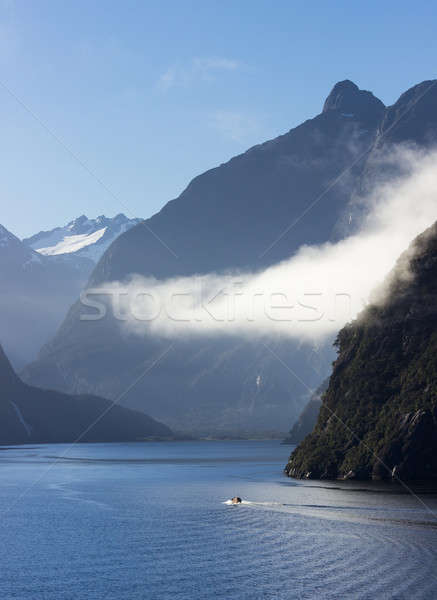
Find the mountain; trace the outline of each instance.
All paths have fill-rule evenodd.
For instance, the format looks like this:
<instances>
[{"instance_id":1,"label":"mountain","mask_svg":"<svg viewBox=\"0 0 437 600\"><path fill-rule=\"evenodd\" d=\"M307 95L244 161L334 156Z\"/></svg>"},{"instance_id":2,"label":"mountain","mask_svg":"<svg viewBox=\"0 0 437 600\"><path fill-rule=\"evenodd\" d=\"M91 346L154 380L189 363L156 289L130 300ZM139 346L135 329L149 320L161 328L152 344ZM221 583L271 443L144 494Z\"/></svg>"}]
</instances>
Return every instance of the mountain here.
<instances>
[{"instance_id":1,"label":"mountain","mask_svg":"<svg viewBox=\"0 0 437 600\"><path fill-rule=\"evenodd\" d=\"M58 227L49 231L43 231L23 240L24 243L39 253L46 256L72 255L89 259L96 263L114 240L120 235L142 221L138 218L129 219L121 213L112 218L108 218L102 215L93 220L83 215L77 218L62 227Z\"/></svg>"},{"instance_id":2,"label":"mountain","mask_svg":"<svg viewBox=\"0 0 437 600\"><path fill-rule=\"evenodd\" d=\"M123 279L129 272L164 278L231 269L257 269L276 263L291 254L302 244L318 244L328 239L349 196L350 189L346 182L324 196L322 201L287 234L278 239L283 232L331 182L343 168L350 165L375 138L378 125L384 114L384 105L369 92L361 91L350 81L337 83L325 103L323 112L281 136L254 147L225 163L194 178L178 198L167 203L161 211L119 238L93 272L93 283ZM338 108L333 105L333 97L337 98Z\"/></svg>"},{"instance_id":3,"label":"mountain","mask_svg":"<svg viewBox=\"0 0 437 600\"><path fill-rule=\"evenodd\" d=\"M320 409L322 405L322 397L327 388L328 382L327 378L311 397L291 429L288 436L284 439L283 443L288 444L298 444L304 440L306 436L312 432L317 422Z\"/></svg>"},{"instance_id":4,"label":"mountain","mask_svg":"<svg viewBox=\"0 0 437 600\"><path fill-rule=\"evenodd\" d=\"M402 112L406 101L402 96L394 107L385 108L380 100L348 80L337 83L328 97L320 114L277 138L266 142L195 178L177 199L172 200L158 213L117 238L104 254L91 275L90 286L126 280L131 273L161 279L207 273L262 269L289 257L303 244L318 244L344 236L350 227L351 199L364 185L363 178L385 145L382 124L402 113L403 127L413 116ZM198 433L282 431L296 420L307 400L302 386L261 343L244 339L203 337L179 340L143 386L139 386L129 399L128 404L166 422L174 428ZM126 334L109 309L105 318L94 322L80 320L88 308L77 302L72 308L53 340L43 348L38 359L22 373L28 382L67 391L91 392L111 398L135 377L137 365L146 358L151 359L165 350L167 341L152 336L136 337ZM271 347L309 386L316 387L328 376L333 356L330 344L320 348L287 340L273 340ZM426 98L416 94L415 117L425 123L435 119L437 92L434 87ZM385 129L391 136L396 128Z\"/></svg>"},{"instance_id":5,"label":"mountain","mask_svg":"<svg viewBox=\"0 0 437 600\"><path fill-rule=\"evenodd\" d=\"M412 143L427 147L434 145L437 137L437 115L435 104L437 93L437 80L428 80L414 86L401 95L397 102L386 110L383 118L379 127L377 148L382 145L382 141L386 144Z\"/></svg>"},{"instance_id":6,"label":"mountain","mask_svg":"<svg viewBox=\"0 0 437 600\"><path fill-rule=\"evenodd\" d=\"M398 478L402 480L437 479L437 222L432 227L416 238L407 251L403 254L378 295L380 299L367 307L357 319L340 331L337 341L338 354L315 429L292 454L286 468L289 476L310 478L385 479Z\"/></svg>"},{"instance_id":7,"label":"mountain","mask_svg":"<svg viewBox=\"0 0 437 600\"><path fill-rule=\"evenodd\" d=\"M0 399L0 444L46 442L72 442L76 441L91 442L131 441L153 437L168 437L173 435L169 428L145 415L116 405L111 407L111 403L107 400L93 396L72 396L53 391L39 389L25 384L17 377L1 346L0 347L0 383L2 391Z\"/></svg>"},{"instance_id":8,"label":"mountain","mask_svg":"<svg viewBox=\"0 0 437 600\"><path fill-rule=\"evenodd\" d=\"M39 350L55 333L69 309L85 286L96 263L105 250L117 236L140 222L142 219L129 219L122 214L110 219L102 216L92 220L84 216L78 218L66 225L47 232L42 232L22 241L0 225L0 269L1 277L0 300L0 335L7 352L16 368L21 368L36 357Z\"/></svg>"},{"instance_id":9,"label":"mountain","mask_svg":"<svg viewBox=\"0 0 437 600\"><path fill-rule=\"evenodd\" d=\"M66 311L86 283L84 275L92 270L93 262L86 258L71 256L64 258L42 256L30 248L0 224L0 272L1 276L0 299L0 332L4 345L14 364L18 368L34 358L41 347L55 331L65 316Z\"/></svg>"}]
</instances>

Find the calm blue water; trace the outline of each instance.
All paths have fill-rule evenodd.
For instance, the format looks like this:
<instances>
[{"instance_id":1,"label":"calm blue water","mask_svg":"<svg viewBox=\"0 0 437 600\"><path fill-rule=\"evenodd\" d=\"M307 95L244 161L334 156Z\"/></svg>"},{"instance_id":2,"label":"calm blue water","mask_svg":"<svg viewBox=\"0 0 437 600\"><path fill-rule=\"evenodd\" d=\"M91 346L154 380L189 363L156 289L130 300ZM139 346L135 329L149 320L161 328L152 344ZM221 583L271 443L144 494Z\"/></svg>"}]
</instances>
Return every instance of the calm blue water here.
<instances>
[{"instance_id":1,"label":"calm blue water","mask_svg":"<svg viewBox=\"0 0 437 600\"><path fill-rule=\"evenodd\" d=\"M295 481L281 475L290 449L275 442L204 442L77 445L70 449L62 444L0 450L0 546L1 550L0 599L40 600L235 599L361 598L365 599L437 598L437 520L418 500L394 487ZM222 503L237 493L252 504L229 506ZM425 493L422 500L437 514L437 496Z\"/></svg>"}]
</instances>

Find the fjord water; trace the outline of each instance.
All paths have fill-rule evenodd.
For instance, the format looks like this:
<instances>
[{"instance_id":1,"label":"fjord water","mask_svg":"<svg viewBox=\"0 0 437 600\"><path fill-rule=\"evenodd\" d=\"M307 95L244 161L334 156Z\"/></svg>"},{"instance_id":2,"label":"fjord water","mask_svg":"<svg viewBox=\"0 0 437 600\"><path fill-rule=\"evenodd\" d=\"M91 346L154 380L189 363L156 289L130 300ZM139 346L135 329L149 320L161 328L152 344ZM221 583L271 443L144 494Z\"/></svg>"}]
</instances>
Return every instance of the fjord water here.
<instances>
[{"instance_id":1,"label":"fjord water","mask_svg":"<svg viewBox=\"0 0 437 600\"><path fill-rule=\"evenodd\" d=\"M395 485L301 481L290 480L281 473L291 448L275 441L195 442L23 446L1 449L0 530L2 551L0 586L1 599L38 600L202 599L379 598L436 598L437 592L437 495L428 492L420 496L425 504ZM223 503L236 494L249 502L235 507Z\"/></svg>"}]
</instances>

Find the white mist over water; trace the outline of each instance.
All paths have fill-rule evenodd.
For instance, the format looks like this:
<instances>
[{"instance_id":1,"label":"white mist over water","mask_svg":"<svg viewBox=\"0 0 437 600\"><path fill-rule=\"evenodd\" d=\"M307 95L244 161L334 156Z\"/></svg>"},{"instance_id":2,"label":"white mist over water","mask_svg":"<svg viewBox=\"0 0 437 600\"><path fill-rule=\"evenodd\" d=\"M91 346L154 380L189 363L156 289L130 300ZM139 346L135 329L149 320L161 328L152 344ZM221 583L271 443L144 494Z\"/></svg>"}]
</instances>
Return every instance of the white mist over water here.
<instances>
[{"instance_id":1,"label":"white mist over water","mask_svg":"<svg viewBox=\"0 0 437 600\"><path fill-rule=\"evenodd\" d=\"M381 283L413 239L437 219L437 151L425 154L403 148L384 159L389 167L398 169L401 175L377 186L366 198L360 200L361 222L352 235L335 243L327 243L317 246L303 246L292 257L263 271L227 274L212 273L199 276L176 278L162 281L133 275L127 283L112 283L87 292L111 295L113 312L126 330L137 335L152 334L165 337L207 335L269 336L278 334L304 341L320 341L332 335L357 315L367 302L372 290Z\"/></svg>"}]
</instances>

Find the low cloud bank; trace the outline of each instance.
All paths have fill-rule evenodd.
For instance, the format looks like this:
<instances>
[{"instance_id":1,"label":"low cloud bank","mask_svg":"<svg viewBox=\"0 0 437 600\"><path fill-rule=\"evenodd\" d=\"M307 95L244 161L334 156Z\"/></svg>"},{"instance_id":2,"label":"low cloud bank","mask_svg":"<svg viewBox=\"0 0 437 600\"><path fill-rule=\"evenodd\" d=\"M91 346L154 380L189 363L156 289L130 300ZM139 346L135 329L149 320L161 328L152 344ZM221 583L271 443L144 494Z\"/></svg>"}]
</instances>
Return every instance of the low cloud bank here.
<instances>
[{"instance_id":1,"label":"low cloud bank","mask_svg":"<svg viewBox=\"0 0 437 600\"><path fill-rule=\"evenodd\" d=\"M278 334L305 341L318 342L333 335L363 309L374 287L382 282L400 255L414 238L437 219L437 152L423 154L413 150L399 149L385 160L387 167L401 173L389 182L381 183L365 198L358 201L360 222L352 235L336 243L302 247L290 258L261 272L234 273L222 275L213 273L204 275L160 281L133 275L127 283L111 283L87 292L82 301L93 308L83 319L101 318L104 314L95 298L109 296L115 316L128 331L139 335L154 334L165 337L207 335L269 336Z\"/></svg>"}]
</instances>

